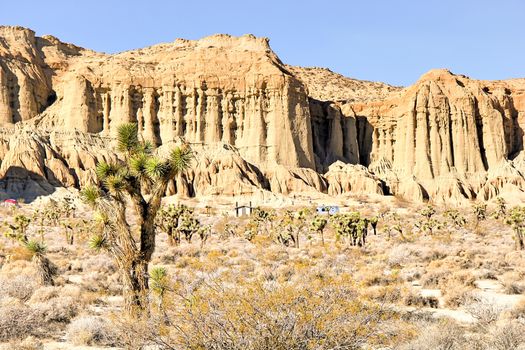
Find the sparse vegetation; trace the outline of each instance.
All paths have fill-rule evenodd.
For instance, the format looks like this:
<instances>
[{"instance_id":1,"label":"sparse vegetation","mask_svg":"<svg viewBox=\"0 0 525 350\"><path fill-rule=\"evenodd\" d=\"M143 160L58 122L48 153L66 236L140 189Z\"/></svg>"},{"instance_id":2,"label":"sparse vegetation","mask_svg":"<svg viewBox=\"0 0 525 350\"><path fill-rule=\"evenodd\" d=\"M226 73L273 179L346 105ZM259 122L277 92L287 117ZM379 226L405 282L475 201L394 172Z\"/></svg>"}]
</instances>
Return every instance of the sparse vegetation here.
<instances>
[{"instance_id":1,"label":"sparse vegetation","mask_svg":"<svg viewBox=\"0 0 525 350\"><path fill-rule=\"evenodd\" d=\"M63 214L58 224L30 210L17 210L9 214L3 225L6 239L1 242L4 254L0 257L0 312L7 315L0 323L0 342L29 343L32 338L53 339L64 333L71 344L128 348L155 346L180 349L262 349L275 348L298 349L370 349L385 348L408 349L513 349L525 343L521 336L525 267L521 249L516 251L523 228L521 207L506 209L504 217L486 212L482 237L466 221L476 219L476 213L460 208L429 207L386 210L379 205L367 203L333 215L318 215L308 207L278 211L259 207L250 216L237 218L214 211L192 207L186 204L160 206L154 228L168 237L157 236L158 249L153 252L148 270L145 311L140 318L128 318L128 300L120 295L127 282L111 250L117 248L111 240L121 237L116 233L129 232L139 245L141 222L133 209L127 212L128 231L118 231L111 211L90 210L79 203L83 212L70 213L75 234L74 244L64 240ZM45 278L35 256L46 257L53 267L51 283L40 287ZM427 228L432 220L440 223L444 229ZM518 237L516 246L509 238ZM104 197L106 189L97 189Z\"/></svg>"}]
</instances>

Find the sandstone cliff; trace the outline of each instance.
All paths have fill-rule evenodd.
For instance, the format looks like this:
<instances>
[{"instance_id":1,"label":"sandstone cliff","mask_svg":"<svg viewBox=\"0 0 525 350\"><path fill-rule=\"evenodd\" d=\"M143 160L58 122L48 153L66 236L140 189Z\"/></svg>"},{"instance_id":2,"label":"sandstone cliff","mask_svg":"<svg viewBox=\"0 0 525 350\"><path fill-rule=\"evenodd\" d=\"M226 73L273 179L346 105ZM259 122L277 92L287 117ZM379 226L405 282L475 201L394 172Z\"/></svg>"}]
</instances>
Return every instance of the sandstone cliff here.
<instances>
[{"instance_id":1,"label":"sandstone cliff","mask_svg":"<svg viewBox=\"0 0 525 350\"><path fill-rule=\"evenodd\" d=\"M396 194L413 200L458 201L477 198L490 199L505 191L524 191L523 128L525 113L525 78L502 81L478 81L443 70L431 70L412 86L405 88L347 78L325 69L285 66L270 48L267 39L247 35L240 37L216 35L195 41L178 39L173 42L112 55L100 53L64 43L52 36L37 37L31 30L19 27L0 27L0 183L0 187L10 193L49 191L54 186L79 186L94 179L93 168L97 161L114 157L111 140L117 125L124 122L137 122L143 137L164 148L183 140L196 149L198 162L192 171L174 180L170 190L192 195L219 194L235 195L264 191L288 194L294 192L322 192L334 195L350 192Z\"/></svg>"}]
</instances>

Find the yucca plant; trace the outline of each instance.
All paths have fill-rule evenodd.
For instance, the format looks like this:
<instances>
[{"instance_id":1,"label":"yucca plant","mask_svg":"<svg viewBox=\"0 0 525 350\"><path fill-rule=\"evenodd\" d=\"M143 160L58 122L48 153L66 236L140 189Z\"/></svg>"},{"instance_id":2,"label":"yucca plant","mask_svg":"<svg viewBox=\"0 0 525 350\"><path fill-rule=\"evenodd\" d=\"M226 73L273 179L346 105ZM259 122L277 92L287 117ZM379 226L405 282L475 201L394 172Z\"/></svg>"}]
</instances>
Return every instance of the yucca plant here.
<instances>
[{"instance_id":1,"label":"yucca plant","mask_svg":"<svg viewBox=\"0 0 525 350\"><path fill-rule=\"evenodd\" d=\"M32 260L35 266L40 284L50 286L54 285L54 277L56 274L56 268L53 263L49 260L45 254L47 250L46 244L35 240L27 240L22 242L23 246L30 252L32 256Z\"/></svg>"},{"instance_id":2,"label":"yucca plant","mask_svg":"<svg viewBox=\"0 0 525 350\"><path fill-rule=\"evenodd\" d=\"M124 288L125 309L129 314L137 316L148 308L149 278L148 267L155 249L155 221L161 205L161 200L165 195L169 181L190 168L193 157L190 148L186 146L175 147L165 159L154 155L151 143L140 140L137 124L129 123L119 126L117 134L117 148L121 155L122 160L113 162L101 162L96 166L97 184L85 187L81 192L83 200L99 213L97 220L99 229L97 233L101 237L93 238L90 244L107 250L114 258L121 272ZM137 218L136 223L140 235L136 236L126 216L128 200L132 204L132 208Z\"/></svg>"},{"instance_id":3,"label":"yucca plant","mask_svg":"<svg viewBox=\"0 0 525 350\"><path fill-rule=\"evenodd\" d=\"M162 267L153 267L150 272L150 282L149 280L151 290L157 298L158 311L163 313L163 307L165 294L168 290L169 282L166 268Z\"/></svg>"}]
</instances>

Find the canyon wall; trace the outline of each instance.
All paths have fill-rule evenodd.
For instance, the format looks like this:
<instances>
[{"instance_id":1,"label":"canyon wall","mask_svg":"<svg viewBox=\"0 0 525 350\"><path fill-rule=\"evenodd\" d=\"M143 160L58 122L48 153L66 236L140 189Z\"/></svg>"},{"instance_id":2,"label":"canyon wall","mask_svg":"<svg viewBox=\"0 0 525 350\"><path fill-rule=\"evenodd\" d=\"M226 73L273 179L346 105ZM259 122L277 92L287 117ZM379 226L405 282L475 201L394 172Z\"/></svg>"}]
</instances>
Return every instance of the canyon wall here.
<instances>
[{"instance_id":1,"label":"canyon wall","mask_svg":"<svg viewBox=\"0 0 525 350\"><path fill-rule=\"evenodd\" d=\"M43 193L51 186L80 186L94 179L93 167L99 160L116 158L111 141L117 126L124 122L138 122L141 136L163 149L175 143L187 142L196 150L198 162L193 170L175 180L169 189L190 195L219 194L235 195L257 191L284 193L315 191L335 195L347 193L394 194L415 200L456 201L493 198L505 191L524 191L523 131L525 112L525 79L501 81L479 81L444 70L433 70L424 75L412 86L405 88L346 78L326 69L294 67L283 64L271 49L267 39L247 35L240 37L217 35L194 41L178 39L173 42L111 55L96 52L65 43L52 36L37 37L31 30L19 27L0 27L0 178L0 189L13 193L40 186Z\"/></svg>"}]
</instances>

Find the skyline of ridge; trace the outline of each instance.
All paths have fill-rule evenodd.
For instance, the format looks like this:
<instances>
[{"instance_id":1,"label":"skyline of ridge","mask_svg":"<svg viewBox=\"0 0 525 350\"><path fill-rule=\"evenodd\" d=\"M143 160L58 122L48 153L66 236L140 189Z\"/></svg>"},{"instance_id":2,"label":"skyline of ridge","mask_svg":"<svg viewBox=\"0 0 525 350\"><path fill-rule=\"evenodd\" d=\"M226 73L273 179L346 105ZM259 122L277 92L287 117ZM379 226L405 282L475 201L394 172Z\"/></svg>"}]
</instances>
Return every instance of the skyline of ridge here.
<instances>
[{"instance_id":1,"label":"skyline of ridge","mask_svg":"<svg viewBox=\"0 0 525 350\"><path fill-rule=\"evenodd\" d=\"M198 4L159 1L154 9L136 0L103 2L96 0L85 3L72 3L62 0L44 3L24 0L4 5L0 18L0 25L18 25L33 29L38 36L50 34L63 41L100 52L115 53L173 41L177 38L196 39L219 33L237 36L250 33L258 37L268 37L275 53L287 64L308 67L323 67L347 77L363 80L384 82L396 86L412 85L423 73L435 68L446 68L455 73L482 80L501 80L525 77L521 58L525 52L520 16L525 12L525 3L515 0L505 0L496 4L488 0L476 1L468 0L457 3L451 0L441 1L432 0L423 4L401 1L394 3L378 0L362 3L338 1L325 2L325 11L320 11L315 1L281 3L273 0L260 4L227 1L220 4L205 1Z\"/></svg>"}]
</instances>

